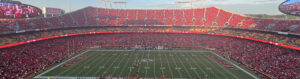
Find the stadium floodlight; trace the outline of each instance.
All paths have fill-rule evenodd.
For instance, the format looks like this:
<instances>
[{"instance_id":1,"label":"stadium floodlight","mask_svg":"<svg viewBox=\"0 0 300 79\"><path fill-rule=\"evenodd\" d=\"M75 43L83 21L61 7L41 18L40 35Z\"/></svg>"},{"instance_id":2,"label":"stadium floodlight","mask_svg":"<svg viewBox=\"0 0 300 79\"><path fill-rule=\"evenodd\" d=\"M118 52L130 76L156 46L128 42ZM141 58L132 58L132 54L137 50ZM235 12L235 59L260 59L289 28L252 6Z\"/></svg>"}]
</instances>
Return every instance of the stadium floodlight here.
<instances>
[{"instance_id":1,"label":"stadium floodlight","mask_svg":"<svg viewBox=\"0 0 300 79\"><path fill-rule=\"evenodd\" d=\"M178 5L183 4L188 4L192 2L189 1L177 1L174 3Z\"/></svg>"},{"instance_id":2,"label":"stadium floodlight","mask_svg":"<svg viewBox=\"0 0 300 79\"><path fill-rule=\"evenodd\" d=\"M127 2L125 1L116 1L111 3L118 4L127 4Z\"/></svg>"},{"instance_id":3,"label":"stadium floodlight","mask_svg":"<svg viewBox=\"0 0 300 79\"><path fill-rule=\"evenodd\" d=\"M120 4L120 9L121 7L121 5L125 5L125 9L126 8L126 4L129 2L123 1L116 1L111 3L116 4Z\"/></svg>"},{"instance_id":4,"label":"stadium floodlight","mask_svg":"<svg viewBox=\"0 0 300 79\"><path fill-rule=\"evenodd\" d=\"M189 1L176 1L175 4L190 4L191 8L193 8L193 3L198 2L202 2L207 0L191 0Z\"/></svg>"},{"instance_id":5,"label":"stadium floodlight","mask_svg":"<svg viewBox=\"0 0 300 79\"><path fill-rule=\"evenodd\" d=\"M97 0L97 1L105 3L105 7L107 8L107 7L106 3L110 3L110 7L112 8L112 5L110 0Z\"/></svg>"},{"instance_id":6,"label":"stadium floodlight","mask_svg":"<svg viewBox=\"0 0 300 79\"><path fill-rule=\"evenodd\" d=\"M190 1L176 1L175 4L185 4L192 3Z\"/></svg>"}]
</instances>

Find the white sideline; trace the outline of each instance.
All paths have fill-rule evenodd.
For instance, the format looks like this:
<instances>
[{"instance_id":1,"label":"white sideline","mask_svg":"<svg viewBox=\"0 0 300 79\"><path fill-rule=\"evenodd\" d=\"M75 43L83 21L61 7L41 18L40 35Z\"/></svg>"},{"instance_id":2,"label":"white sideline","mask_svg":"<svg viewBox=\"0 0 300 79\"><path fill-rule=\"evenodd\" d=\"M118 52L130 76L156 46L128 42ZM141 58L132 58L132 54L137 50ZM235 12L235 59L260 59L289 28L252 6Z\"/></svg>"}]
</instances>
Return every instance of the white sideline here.
<instances>
[{"instance_id":1,"label":"white sideline","mask_svg":"<svg viewBox=\"0 0 300 79\"><path fill-rule=\"evenodd\" d=\"M65 63L70 61L79 56L88 52L90 51L88 50L86 51L84 51L84 52L77 55L69 59L68 60L61 63L49 69L48 69L42 73L32 78L37 79L39 79L44 78L42 79L47 78L49 77L47 77L41 76L44 75L46 73L47 73L62 65L65 64ZM52 77L51 76L51 78L52 78Z\"/></svg>"},{"instance_id":2,"label":"white sideline","mask_svg":"<svg viewBox=\"0 0 300 79\"><path fill-rule=\"evenodd\" d=\"M39 78L44 79L48 79L46 78L55 79L98 79L101 77L71 77L63 76L65 77L57 76L44 76ZM128 77L107 77L104 79L121 79L125 78L125 79ZM187 79L185 78L172 78L175 79ZM136 79L136 77L132 77L130 78ZM148 79L148 77L146 78L145 76L145 79ZM156 79L154 78L149 78L152 79ZM140 78L142 78L141 76Z\"/></svg>"},{"instance_id":3,"label":"white sideline","mask_svg":"<svg viewBox=\"0 0 300 79\"><path fill-rule=\"evenodd\" d=\"M37 79L49 79L47 78L56 79L98 79L101 77L74 77L58 76L41 76L51 71L64 64L76 58L77 57L82 55L90 51L132 51L130 50L88 50L84 51L84 52L77 55L57 65L49 69L48 69L40 74L32 78ZM249 75L253 78L255 79L259 79L258 77L247 71L242 68L234 63L215 53L213 52L209 52L211 53L217 56L222 59L231 64L240 70ZM112 77L112 79L118 79L118 77ZM173 78L176 79L185 79L183 78ZM208 52L210 51L206 51ZM153 79L152 77L151 79Z\"/></svg>"},{"instance_id":4,"label":"white sideline","mask_svg":"<svg viewBox=\"0 0 300 79\"><path fill-rule=\"evenodd\" d=\"M251 77L255 79L260 79L258 77L247 71L242 68L234 63L232 63L232 62L217 54L213 52L210 52L213 54L217 56L222 59L231 64L240 70L251 76Z\"/></svg>"}]
</instances>

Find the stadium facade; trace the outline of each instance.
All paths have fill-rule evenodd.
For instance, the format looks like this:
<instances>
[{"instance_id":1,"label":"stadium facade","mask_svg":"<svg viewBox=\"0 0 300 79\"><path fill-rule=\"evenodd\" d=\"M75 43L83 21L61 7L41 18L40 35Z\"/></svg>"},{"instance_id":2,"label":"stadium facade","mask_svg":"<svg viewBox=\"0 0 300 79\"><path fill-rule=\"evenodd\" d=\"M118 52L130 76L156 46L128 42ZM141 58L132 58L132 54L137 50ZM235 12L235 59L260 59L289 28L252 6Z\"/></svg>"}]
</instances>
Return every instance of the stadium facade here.
<instances>
[{"instance_id":1,"label":"stadium facade","mask_svg":"<svg viewBox=\"0 0 300 79\"><path fill-rule=\"evenodd\" d=\"M286 20L264 19L249 17L244 15L231 12L216 7L212 7L189 9L114 9L104 8L88 7L61 16L46 18L7 19L1 19L0 27L1 35L0 41L1 63L1 78L25 78L50 67L83 51L93 47L104 48L129 49L138 46L149 49L163 48L172 49L200 49L213 51L231 60L241 64L249 70L253 71L266 78L288 78L293 79L300 78L299 74L300 42L299 36L300 28L300 20Z\"/></svg>"}]
</instances>

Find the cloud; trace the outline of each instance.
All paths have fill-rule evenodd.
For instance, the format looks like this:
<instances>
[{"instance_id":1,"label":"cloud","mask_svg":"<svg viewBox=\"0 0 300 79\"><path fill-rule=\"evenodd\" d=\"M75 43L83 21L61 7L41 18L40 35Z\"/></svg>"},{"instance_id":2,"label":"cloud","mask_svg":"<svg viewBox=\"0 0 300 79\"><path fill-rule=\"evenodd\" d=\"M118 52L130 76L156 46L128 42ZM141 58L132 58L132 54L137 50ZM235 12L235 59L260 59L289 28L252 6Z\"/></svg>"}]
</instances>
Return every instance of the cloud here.
<instances>
[{"instance_id":1,"label":"cloud","mask_svg":"<svg viewBox=\"0 0 300 79\"><path fill-rule=\"evenodd\" d=\"M221 4L225 5L240 4L264 4L275 3L284 2L280 0L205 0L207 1L195 2L197 5L197 3L200 4L205 4L207 5L212 4Z\"/></svg>"}]
</instances>

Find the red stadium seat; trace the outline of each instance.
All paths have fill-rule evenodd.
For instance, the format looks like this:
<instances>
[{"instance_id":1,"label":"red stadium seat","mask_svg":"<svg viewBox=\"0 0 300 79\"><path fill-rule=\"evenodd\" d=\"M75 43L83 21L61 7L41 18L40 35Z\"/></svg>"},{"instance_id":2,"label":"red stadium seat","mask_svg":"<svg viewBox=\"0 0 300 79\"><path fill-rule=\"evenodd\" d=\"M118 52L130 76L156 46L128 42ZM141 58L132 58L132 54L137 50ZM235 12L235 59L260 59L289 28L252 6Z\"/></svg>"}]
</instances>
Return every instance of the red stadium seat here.
<instances>
[{"instance_id":1,"label":"red stadium seat","mask_svg":"<svg viewBox=\"0 0 300 79\"><path fill-rule=\"evenodd\" d=\"M206 26L213 26L213 22L214 22L219 11L219 9L214 7L208 7L210 8L206 8L205 15L205 20L206 18L205 25Z\"/></svg>"},{"instance_id":2,"label":"red stadium seat","mask_svg":"<svg viewBox=\"0 0 300 79\"><path fill-rule=\"evenodd\" d=\"M194 10L195 16L194 14L195 20L195 25L200 26L202 26L206 23L204 23L206 19L205 16L206 18L205 12L206 14L206 10L204 9L196 9Z\"/></svg>"},{"instance_id":3,"label":"red stadium seat","mask_svg":"<svg viewBox=\"0 0 300 79\"><path fill-rule=\"evenodd\" d=\"M182 25L193 26L194 24L194 20L195 20L197 19L193 17L196 16L194 14L194 10L196 9L184 9L184 14L183 15L184 19L183 17L184 21L183 20L184 24Z\"/></svg>"},{"instance_id":4,"label":"red stadium seat","mask_svg":"<svg viewBox=\"0 0 300 79\"><path fill-rule=\"evenodd\" d=\"M99 17L100 15L98 11L98 8L93 7L89 7L88 9L87 7L85 11L86 13L88 24L88 25L92 26L96 26L99 25Z\"/></svg>"},{"instance_id":5,"label":"red stadium seat","mask_svg":"<svg viewBox=\"0 0 300 79\"><path fill-rule=\"evenodd\" d=\"M215 21L214 22L218 23L214 26L220 26L220 27L229 25L229 21L232 17L232 14L234 13L230 13L225 11L221 9L220 8L219 13L217 16Z\"/></svg>"},{"instance_id":6,"label":"red stadium seat","mask_svg":"<svg viewBox=\"0 0 300 79\"><path fill-rule=\"evenodd\" d=\"M171 9L169 10L164 10L164 14L165 18L164 16L165 21L165 25L174 25L175 23L175 19L174 14L175 16L174 12L175 11Z\"/></svg>"},{"instance_id":7,"label":"red stadium seat","mask_svg":"<svg viewBox=\"0 0 300 79\"><path fill-rule=\"evenodd\" d=\"M229 26L234 27L239 27L239 23L243 22L241 21L244 20L245 17L237 14L233 14L233 15L229 22Z\"/></svg>"},{"instance_id":8,"label":"red stadium seat","mask_svg":"<svg viewBox=\"0 0 300 79\"><path fill-rule=\"evenodd\" d=\"M72 16L79 26L85 26L86 25L86 21L84 13L84 9L82 9L71 13Z\"/></svg>"},{"instance_id":9,"label":"red stadium seat","mask_svg":"<svg viewBox=\"0 0 300 79\"><path fill-rule=\"evenodd\" d=\"M174 21L174 25L179 26L177 25L181 26L184 25L184 20L183 22L184 16L184 10L182 9L175 9L174 12L174 17L172 18L176 18L172 21Z\"/></svg>"}]
</instances>

